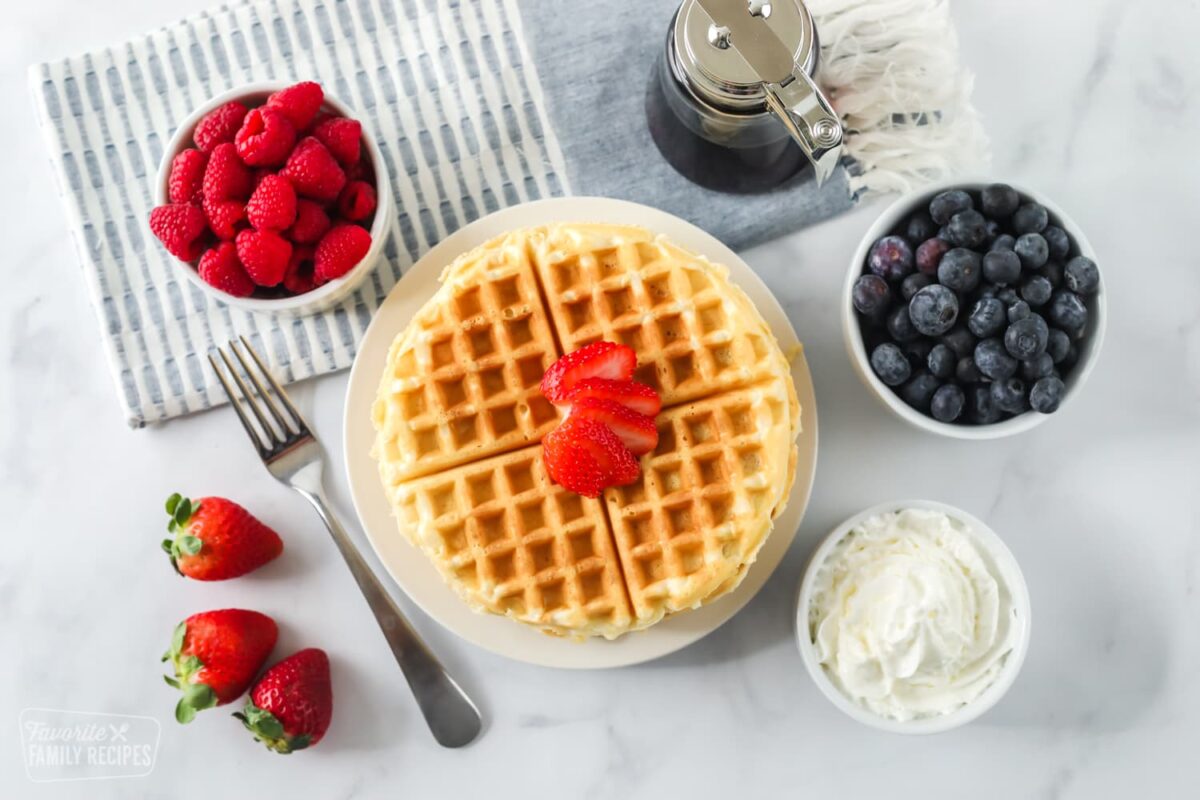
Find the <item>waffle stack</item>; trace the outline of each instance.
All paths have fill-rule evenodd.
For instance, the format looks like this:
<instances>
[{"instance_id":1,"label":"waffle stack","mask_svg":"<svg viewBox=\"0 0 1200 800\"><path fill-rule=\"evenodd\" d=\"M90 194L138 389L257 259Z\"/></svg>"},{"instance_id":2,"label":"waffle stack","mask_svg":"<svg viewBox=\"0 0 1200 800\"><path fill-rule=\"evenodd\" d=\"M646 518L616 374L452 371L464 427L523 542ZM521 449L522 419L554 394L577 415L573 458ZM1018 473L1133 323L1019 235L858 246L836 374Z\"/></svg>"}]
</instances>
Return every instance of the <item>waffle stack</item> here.
<instances>
[{"instance_id":1,"label":"waffle stack","mask_svg":"<svg viewBox=\"0 0 1200 800\"><path fill-rule=\"evenodd\" d=\"M722 596L740 583L786 501L793 480L800 415L787 361L752 302L728 280L728 271L637 227L574 223L513 231L457 259L443 274L443 286L393 344L373 412L377 435L373 452L402 533L432 560L448 583L475 609L503 615L560 635L615 637ZM558 411L541 397L538 385L543 373L558 356L600 339L625 343L639 355L635 378L656 388L662 397L658 447L641 459L642 476L634 485L606 490L600 502L580 497L550 482L537 443L558 421Z\"/></svg>"}]
</instances>

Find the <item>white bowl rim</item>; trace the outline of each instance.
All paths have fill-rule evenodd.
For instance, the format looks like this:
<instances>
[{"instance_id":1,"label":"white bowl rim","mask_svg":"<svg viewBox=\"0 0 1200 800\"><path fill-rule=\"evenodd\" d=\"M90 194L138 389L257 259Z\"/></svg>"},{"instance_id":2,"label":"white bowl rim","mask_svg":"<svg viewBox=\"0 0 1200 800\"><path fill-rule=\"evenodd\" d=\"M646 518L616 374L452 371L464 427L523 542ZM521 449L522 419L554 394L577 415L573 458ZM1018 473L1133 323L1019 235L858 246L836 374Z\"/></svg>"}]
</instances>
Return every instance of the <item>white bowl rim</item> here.
<instances>
[{"instance_id":1,"label":"white bowl rim","mask_svg":"<svg viewBox=\"0 0 1200 800\"><path fill-rule=\"evenodd\" d=\"M307 293L288 297L272 298L236 297L208 284L200 278L194 265L171 256L172 261L181 268L189 281L216 300L231 306L253 311L280 314L306 313L334 304L353 289L369 272L380 256L393 214L390 177L375 138L367 126L363 125L362 136L370 156L375 176L377 206L370 232L372 241L370 250L350 272ZM270 93L295 85L296 81L270 80L245 83L218 94L196 108L179 123L164 149L156 178L154 193L154 206L168 204L167 190L170 167L174 158L186 145L200 119L206 114L223 104L255 94ZM327 92L322 84L324 95L323 106L328 106L341 115L355 119L362 119L349 105Z\"/></svg>"},{"instance_id":2,"label":"white bowl rim","mask_svg":"<svg viewBox=\"0 0 1200 800\"><path fill-rule=\"evenodd\" d=\"M869 247L881 236L893 229L900 219L915 209L920 201L928 199L939 192L957 188L974 191L995 183L1006 183L1022 195L1046 207L1054 221L1070 235L1080 254L1099 262L1094 249L1080 227L1060 207L1044 194L1017 181L967 176L924 186L903 194L884 209L864 235L852 257L843 288L841 310L844 341L852 362L861 379L881 402L903 420L922 430L951 438L970 440L990 440L1025 432L1062 413L1067 404L1078 394L1095 368L1105 333L1107 318L1106 293L1102 270L1098 290L1089 300L1089 329L1077 363L1066 381L1066 391L1059 408L1051 415L1028 411L1006 420L988 425L971 425L941 422L916 410L903 401L896 392L881 381L870 366L857 316L852 304L853 283L861 275Z\"/></svg>"},{"instance_id":3,"label":"white bowl rim","mask_svg":"<svg viewBox=\"0 0 1200 800\"><path fill-rule=\"evenodd\" d=\"M798 589L794 622L797 644L806 670L824 696L845 714L863 724L887 732L909 735L935 734L960 727L978 718L996 705L1016 680L1028 653L1031 631L1031 604L1028 586L1015 556L996 532L988 525L964 510L938 501L912 499L880 503L851 516L830 531L813 552L806 566ZM902 721L881 716L855 703L834 685L819 662L809 631L808 610L817 573L836 545L853 528L872 516L911 508L939 511L966 524L974 540L986 549L996 567L1010 583L1009 590L1022 628L996 680L971 702L943 716Z\"/></svg>"}]
</instances>

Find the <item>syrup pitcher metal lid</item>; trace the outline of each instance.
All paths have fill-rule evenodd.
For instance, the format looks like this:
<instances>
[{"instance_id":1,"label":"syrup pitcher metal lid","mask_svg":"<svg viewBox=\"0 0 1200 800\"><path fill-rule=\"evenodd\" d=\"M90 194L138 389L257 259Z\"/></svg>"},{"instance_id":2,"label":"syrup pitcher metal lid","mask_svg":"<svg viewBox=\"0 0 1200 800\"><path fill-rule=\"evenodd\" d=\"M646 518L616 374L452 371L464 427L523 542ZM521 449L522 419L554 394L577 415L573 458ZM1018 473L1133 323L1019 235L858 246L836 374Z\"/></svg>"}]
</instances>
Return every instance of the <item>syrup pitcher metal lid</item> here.
<instances>
[{"instance_id":1,"label":"syrup pitcher metal lid","mask_svg":"<svg viewBox=\"0 0 1200 800\"><path fill-rule=\"evenodd\" d=\"M800 0L683 0L675 20L671 49L674 66L698 100L728 114L756 114L769 110L778 118L814 166L818 186L832 174L840 157L843 133L839 118L812 78L818 55L817 33L810 13Z\"/></svg>"}]
</instances>

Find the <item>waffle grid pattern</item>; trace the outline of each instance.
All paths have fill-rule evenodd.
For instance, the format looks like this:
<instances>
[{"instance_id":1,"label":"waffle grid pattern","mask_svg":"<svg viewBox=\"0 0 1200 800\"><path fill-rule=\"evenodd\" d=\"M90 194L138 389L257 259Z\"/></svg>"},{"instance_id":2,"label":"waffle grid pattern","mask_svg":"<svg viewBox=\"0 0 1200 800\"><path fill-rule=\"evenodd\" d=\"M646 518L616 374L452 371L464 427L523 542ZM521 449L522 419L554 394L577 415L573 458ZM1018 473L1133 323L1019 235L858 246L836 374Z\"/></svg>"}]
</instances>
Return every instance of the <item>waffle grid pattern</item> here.
<instances>
[{"instance_id":1,"label":"waffle grid pattern","mask_svg":"<svg viewBox=\"0 0 1200 800\"><path fill-rule=\"evenodd\" d=\"M552 483L545 471L540 448L535 446L406 484L398 491L399 505L407 522L419 533L420 545L439 556L443 572L451 574L469 602L484 598L487 609L522 620L551 625L567 631L583 629L618 632L629 628L630 612L601 502L573 494Z\"/></svg>"},{"instance_id":2,"label":"waffle grid pattern","mask_svg":"<svg viewBox=\"0 0 1200 800\"><path fill-rule=\"evenodd\" d=\"M787 452L799 427L785 360L754 308L717 268L638 229L585 224L512 232L458 259L443 276L444 287L395 343L375 412L381 473L403 530L470 605L565 635L616 635L655 623L668 613L696 606L735 587L760 546L786 494L792 462ZM550 482L536 442L558 422L557 411L539 395L540 376L559 355L601 339L626 343L639 353L637 378L663 394L657 450L642 458L642 476L633 486L607 490L601 501L579 497ZM478 428L494 408L526 409L524 425ZM403 463L404 453L416 453L414 462Z\"/></svg>"}]
</instances>

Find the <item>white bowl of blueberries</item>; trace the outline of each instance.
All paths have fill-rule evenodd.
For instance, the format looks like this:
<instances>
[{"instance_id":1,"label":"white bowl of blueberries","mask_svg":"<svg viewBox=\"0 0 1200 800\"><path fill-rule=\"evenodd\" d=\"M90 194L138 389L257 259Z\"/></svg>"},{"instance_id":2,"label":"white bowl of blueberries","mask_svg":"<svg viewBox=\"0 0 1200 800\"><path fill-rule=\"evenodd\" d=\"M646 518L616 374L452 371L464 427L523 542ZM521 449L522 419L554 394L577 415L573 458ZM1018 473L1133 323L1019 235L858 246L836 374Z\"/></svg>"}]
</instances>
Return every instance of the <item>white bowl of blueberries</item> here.
<instances>
[{"instance_id":1,"label":"white bowl of blueberries","mask_svg":"<svg viewBox=\"0 0 1200 800\"><path fill-rule=\"evenodd\" d=\"M846 344L860 377L893 412L920 429L960 439L991 439L1023 432L1043 422L1079 391L1094 366L1102 342L1105 320L1105 294L1094 251L1080 229L1052 202L1033 190L1008 184L955 181L907 194L890 206L870 228L854 254L844 289L843 326Z\"/></svg>"}]
</instances>

